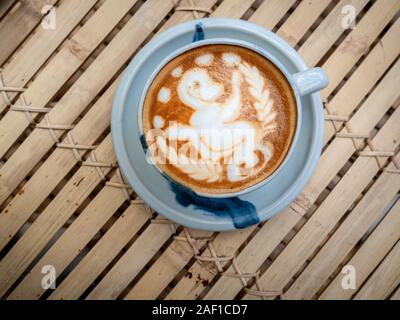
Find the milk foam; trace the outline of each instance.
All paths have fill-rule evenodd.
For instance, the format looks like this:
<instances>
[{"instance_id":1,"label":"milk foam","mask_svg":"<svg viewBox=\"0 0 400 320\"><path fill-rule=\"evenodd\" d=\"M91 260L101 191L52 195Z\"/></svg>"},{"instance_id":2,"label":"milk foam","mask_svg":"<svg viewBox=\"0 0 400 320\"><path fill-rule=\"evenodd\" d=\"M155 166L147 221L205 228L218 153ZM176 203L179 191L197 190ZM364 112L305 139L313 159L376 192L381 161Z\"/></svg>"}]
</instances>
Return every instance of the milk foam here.
<instances>
[{"instance_id":1,"label":"milk foam","mask_svg":"<svg viewBox=\"0 0 400 320\"><path fill-rule=\"evenodd\" d=\"M164 127L165 123L165 121L161 116L156 115L153 119L153 123L154 127L158 129Z\"/></svg>"},{"instance_id":2,"label":"milk foam","mask_svg":"<svg viewBox=\"0 0 400 320\"><path fill-rule=\"evenodd\" d=\"M178 66L180 67L177 67L174 69L173 70L171 73L172 76L177 78L180 77L183 71L182 67Z\"/></svg>"},{"instance_id":3,"label":"milk foam","mask_svg":"<svg viewBox=\"0 0 400 320\"><path fill-rule=\"evenodd\" d=\"M170 99L171 93L170 89L165 87L162 87L159 92L158 96L158 100L163 103L167 103Z\"/></svg>"},{"instance_id":4,"label":"milk foam","mask_svg":"<svg viewBox=\"0 0 400 320\"><path fill-rule=\"evenodd\" d=\"M236 55L238 54L230 53L223 53L222 55L222 59L225 65L229 66L230 67L239 65L239 64L241 60L240 56Z\"/></svg>"},{"instance_id":5,"label":"milk foam","mask_svg":"<svg viewBox=\"0 0 400 320\"><path fill-rule=\"evenodd\" d=\"M268 133L276 129L276 114L273 110L274 105L269 92L265 85L266 80L256 67L252 65L236 53L226 52L218 56L208 53L197 56L194 61L197 66L184 70L183 64L178 66L170 73L174 77L179 78L178 84L174 87L162 87L158 94L158 102L167 103L171 97L171 91L176 90L178 99L193 111L188 124L178 123L168 124L164 131L165 135L157 140L160 151L177 168L192 179L209 183L224 180L232 182L241 180L251 177L263 169L273 155L273 151L263 140ZM205 67L210 65L217 59L221 59L222 63L231 68L229 72L230 81L229 96L225 90L224 84L216 82L211 76ZM243 105L243 84L247 85L248 91L252 97L252 106L257 116L257 121L248 121L240 118ZM186 143L187 150L195 150L194 154L188 154L175 149L169 142L178 141ZM153 119L153 126L159 129L165 127L165 122L163 118L157 115Z\"/></svg>"},{"instance_id":6,"label":"milk foam","mask_svg":"<svg viewBox=\"0 0 400 320\"><path fill-rule=\"evenodd\" d=\"M200 66L209 66L212 62L214 58L215 57L211 54L203 54L205 55L198 56L195 60L196 64Z\"/></svg>"}]
</instances>

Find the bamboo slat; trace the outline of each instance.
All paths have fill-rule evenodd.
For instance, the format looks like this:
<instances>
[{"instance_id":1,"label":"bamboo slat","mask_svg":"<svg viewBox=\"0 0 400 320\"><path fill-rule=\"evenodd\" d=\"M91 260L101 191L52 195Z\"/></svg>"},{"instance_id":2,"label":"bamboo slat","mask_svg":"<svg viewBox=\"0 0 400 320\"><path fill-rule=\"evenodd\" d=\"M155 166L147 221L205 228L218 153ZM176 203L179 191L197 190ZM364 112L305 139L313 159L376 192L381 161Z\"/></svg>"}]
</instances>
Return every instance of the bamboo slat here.
<instances>
[{"instance_id":1,"label":"bamboo slat","mask_svg":"<svg viewBox=\"0 0 400 320\"><path fill-rule=\"evenodd\" d=\"M15 234L25 222L79 160L70 149L57 148L43 164L40 168L24 186L23 192L21 192L8 204L0 215L0 248L4 248L7 243ZM119 78L108 89L79 123L70 133L76 143L87 145L92 145L107 127L109 123L112 101ZM68 136L63 141L63 143L70 143ZM78 150L81 156L85 150ZM97 128L98 130L90 130L90 128Z\"/></svg>"},{"instance_id":2,"label":"bamboo slat","mask_svg":"<svg viewBox=\"0 0 400 320\"><path fill-rule=\"evenodd\" d=\"M391 300L400 300L400 287L393 295L391 298Z\"/></svg>"},{"instance_id":3,"label":"bamboo slat","mask_svg":"<svg viewBox=\"0 0 400 320\"><path fill-rule=\"evenodd\" d=\"M357 243L368 230L371 225L378 219L379 215L392 200L400 189L400 175L383 172L382 174L338 229L324 246L318 253L285 294L285 297L293 299L311 299L325 282L332 273L346 257L350 250L354 248ZM400 237L400 230L398 234Z\"/></svg>"},{"instance_id":4,"label":"bamboo slat","mask_svg":"<svg viewBox=\"0 0 400 320\"><path fill-rule=\"evenodd\" d=\"M242 17L242 16L249 8L255 1L256 0L233 0L229 1L225 1L221 3L211 15L213 17L217 17L221 18L223 17L232 18L236 18L238 19Z\"/></svg>"},{"instance_id":5,"label":"bamboo slat","mask_svg":"<svg viewBox=\"0 0 400 320\"><path fill-rule=\"evenodd\" d=\"M241 273L246 274L255 274L260 266L265 260L265 255L269 255L275 249L285 236L290 231L292 226L290 222L295 220L295 215L290 215L281 220L275 217L266 222L262 227L241 252L237 255L236 260L237 265L239 265ZM211 287L204 299L219 299L219 297L232 297L250 282L254 280L254 277L245 278L245 284L243 284L240 278L237 277L223 276ZM188 291L182 291L182 296L186 294L192 298L192 294L185 282L181 281L182 284L180 284L170 293L170 298L181 297L178 287ZM225 271L229 274L237 273L234 267L232 265ZM274 232L273 231L278 229L279 227L280 233ZM281 213L284 215L287 213Z\"/></svg>"},{"instance_id":6,"label":"bamboo slat","mask_svg":"<svg viewBox=\"0 0 400 320\"><path fill-rule=\"evenodd\" d=\"M0 19L4 16L9 9L14 5L16 1L14 0L5 0L1 2L0 3Z\"/></svg>"},{"instance_id":7,"label":"bamboo slat","mask_svg":"<svg viewBox=\"0 0 400 320\"><path fill-rule=\"evenodd\" d=\"M285 21L281 28L277 32L277 34L285 39L291 46L295 46L305 34L307 31L321 14L325 8L329 5L330 1L328 0L313 0L309 1L304 1L300 3L289 17ZM307 19L304 18L306 15Z\"/></svg>"},{"instance_id":8,"label":"bamboo slat","mask_svg":"<svg viewBox=\"0 0 400 320\"><path fill-rule=\"evenodd\" d=\"M338 114L347 115L351 113L351 106L358 105L397 57L398 57L400 50L400 44L397 40L400 36L400 22L398 19L390 28L380 41L371 51L359 67L348 80L345 85L329 102L328 106L331 114ZM335 134L335 128L332 123L328 123L325 127L324 139L325 143Z\"/></svg>"},{"instance_id":9,"label":"bamboo slat","mask_svg":"<svg viewBox=\"0 0 400 320\"><path fill-rule=\"evenodd\" d=\"M179 240L175 240L163 253L163 254L125 297L125 299L156 299L169 282L173 280L177 273L187 264L194 254L192 250L189 250L187 255L182 255L176 247L181 245ZM200 260L201 258L218 257L229 257L234 253L254 229L254 227L250 227L235 233L235 238L231 241L232 236L229 232L225 233L219 233L213 241L209 243L209 247L212 243L212 248L207 248L188 271L183 279L189 279L190 291L192 295L196 298L196 291L199 291L208 285L209 281L218 271L215 267L214 262L209 262ZM175 286L174 291L178 290L179 293L185 293ZM230 260L220 262L222 267ZM184 298L189 298L185 294ZM229 246L225 245L229 242Z\"/></svg>"},{"instance_id":10,"label":"bamboo slat","mask_svg":"<svg viewBox=\"0 0 400 320\"><path fill-rule=\"evenodd\" d=\"M343 274L338 274L323 293L320 297L320 299L350 299L356 292L385 256L400 238L399 229L400 231L400 203L398 200L397 203L384 218L362 246L358 249L356 253L346 264L354 266L356 273L356 290L351 289L343 290L341 283ZM381 282L387 282L385 280Z\"/></svg>"},{"instance_id":11,"label":"bamboo slat","mask_svg":"<svg viewBox=\"0 0 400 320\"><path fill-rule=\"evenodd\" d=\"M384 299L397 287L400 282L400 240L394 247L385 258L383 261L357 294L354 299L359 300L363 300L367 299L371 300L375 299L376 300Z\"/></svg>"},{"instance_id":12,"label":"bamboo slat","mask_svg":"<svg viewBox=\"0 0 400 320\"><path fill-rule=\"evenodd\" d=\"M132 204L114 224L111 228L92 249L82 260L76 268L69 275L53 293L49 299L77 299L90 285L104 269L127 244L131 239L133 235L145 222L150 216L147 207L142 205ZM156 230L163 235L170 233L168 226L164 225L162 229ZM146 231L150 229L148 227Z\"/></svg>"},{"instance_id":13,"label":"bamboo slat","mask_svg":"<svg viewBox=\"0 0 400 320\"><path fill-rule=\"evenodd\" d=\"M194 256L195 252L189 242L185 241L185 233L181 232L176 239L174 239L168 247L146 273L128 294L123 299L155 299L175 276ZM193 242L196 247L196 251L204 245L212 236L212 232L201 232L198 240L193 240Z\"/></svg>"},{"instance_id":14,"label":"bamboo slat","mask_svg":"<svg viewBox=\"0 0 400 320\"><path fill-rule=\"evenodd\" d=\"M133 244L88 296L87 299L114 299L118 297L126 287L143 268L147 263L171 235L170 225L158 224L152 223ZM179 257L192 256L192 249L190 245L185 242L180 242L175 248L180 254L174 256L177 260ZM207 237L210 232L194 230L188 230L193 237ZM196 241L195 246L200 244ZM173 259L170 263L174 263Z\"/></svg>"},{"instance_id":15,"label":"bamboo slat","mask_svg":"<svg viewBox=\"0 0 400 320\"><path fill-rule=\"evenodd\" d=\"M60 51L45 68L35 80L29 86L23 95L24 99L28 105L35 107L45 107L50 100L63 85L74 73L112 30L134 4L138 0L126 0L120 1L120 5L116 7L113 1L107 0L88 21L70 40L65 43ZM30 123L25 114L21 112L9 111L0 121L0 154L2 157L5 153L23 132L28 127ZM84 100L79 96L84 96L88 99L90 98L86 91L87 84L78 82L68 91L77 101ZM0 178L6 178L0 182L0 203L13 191L7 188L7 174L2 174ZM55 113L61 113L53 110L47 114L53 121L63 123L63 120L53 119ZM56 109L64 108L68 108L68 104L64 106L65 100L62 100ZM39 115L32 111L30 114L34 121ZM25 105L24 101L19 99L16 105ZM7 170L7 163L0 171ZM45 134L49 137L48 133L42 131L41 135ZM11 178L17 183L18 179ZM20 157L16 154L14 159ZM78 79L86 80L82 77ZM75 95L70 93L75 91ZM27 139L25 143L30 143ZM40 129L35 132L44 130ZM10 167L10 171L14 170Z\"/></svg>"},{"instance_id":16,"label":"bamboo slat","mask_svg":"<svg viewBox=\"0 0 400 320\"><path fill-rule=\"evenodd\" d=\"M14 299L33 299L38 297L45 292L43 288L40 284L42 276L41 269L43 265L53 265L60 275L65 269L89 242L102 227L112 216L116 211L127 199L125 190L109 186L105 186L76 219L72 224L35 265L30 272L12 293L9 298ZM134 204L130 210L124 215L135 216L135 223L142 221L141 216L146 212L145 216L150 216L149 210L147 206ZM112 182L121 183L120 179L115 173L110 180ZM132 227L127 234L133 235L135 229Z\"/></svg>"},{"instance_id":17,"label":"bamboo slat","mask_svg":"<svg viewBox=\"0 0 400 320\"><path fill-rule=\"evenodd\" d=\"M249 19L250 22L260 25L268 29L272 30L276 24L280 21L288 10L294 5L295 1L293 0L288 0L283 2L278 0L272 0L270 1L264 1L260 6Z\"/></svg>"},{"instance_id":18,"label":"bamboo slat","mask_svg":"<svg viewBox=\"0 0 400 320\"><path fill-rule=\"evenodd\" d=\"M312 66L317 64L327 51L333 46L335 42L344 31L340 22L343 17L342 8L347 5L351 5L354 9L357 15L366 5L370 1L366 0L341 0L316 29L299 49L298 52L308 65Z\"/></svg>"},{"instance_id":19,"label":"bamboo slat","mask_svg":"<svg viewBox=\"0 0 400 320\"><path fill-rule=\"evenodd\" d=\"M66 0L61 3L56 12L57 25L56 29L51 31L41 28L39 28L17 53L13 57L1 72L2 80L6 86L24 87L60 44L70 33L95 4L97 0L82 1L70 0ZM7 102L0 98L0 113L7 107ZM8 92L9 99L13 100L18 92Z\"/></svg>"},{"instance_id":20,"label":"bamboo slat","mask_svg":"<svg viewBox=\"0 0 400 320\"><path fill-rule=\"evenodd\" d=\"M375 158L367 157L360 157L356 161L321 205L272 264L260 278L261 285L268 288L268 290L281 291L287 283L295 274L306 261L309 256L313 253L346 211L380 169ZM375 148L382 150L392 150L396 148L400 142L397 140L400 135L400 127L397 125L400 120L400 110L398 108L371 142Z\"/></svg>"},{"instance_id":21,"label":"bamboo slat","mask_svg":"<svg viewBox=\"0 0 400 320\"><path fill-rule=\"evenodd\" d=\"M197 15L195 12L191 11L187 10L189 11L175 11L173 15L163 24L156 34L157 34L164 31L169 28L177 24L189 21L196 18L196 17L201 18L205 16L205 12L197 12ZM212 7L216 4L217 0L203 0L201 3L201 7L211 11ZM183 7L190 7L190 1L188 0L183 0L179 3L178 7L182 6Z\"/></svg>"},{"instance_id":22,"label":"bamboo slat","mask_svg":"<svg viewBox=\"0 0 400 320\"><path fill-rule=\"evenodd\" d=\"M9 12L0 23L0 37L7 45L2 47L0 54L0 67L29 34L41 20L44 14L41 8L45 5L51 5L55 4L57 0L38 0L33 2L28 0L20 0Z\"/></svg>"},{"instance_id":23,"label":"bamboo slat","mask_svg":"<svg viewBox=\"0 0 400 320\"><path fill-rule=\"evenodd\" d=\"M93 190L102 180L95 168L82 165L52 202L46 208L32 225L0 262L0 296L6 293L12 283L16 280L51 239L60 227L62 227L80 205ZM106 164L116 162L112 151L111 136L109 135L96 150L96 156L98 161ZM106 175L110 168L103 168L102 172Z\"/></svg>"},{"instance_id":24,"label":"bamboo slat","mask_svg":"<svg viewBox=\"0 0 400 320\"><path fill-rule=\"evenodd\" d=\"M324 63L323 67L329 75L329 82L328 87L322 90L321 96L328 97L336 87L347 72L352 68L359 58L366 54L370 45L376 38L390 20L396 15L400 8L400 2L396 0L389 0L382 3L376 2L360 21L357 25L357 28L353 29L336 50L334 58L329 58L328 61Z\"/></svg>"},{"instance_id":25,"label":"bamboo slat","mask_svg":"<svg viewBox=\"0 0 400 320\"><path fill-rule=\"evenodd\" d=\"M321 93L323 97L328 97L340 82L344 76L352 68L359 58L366 54L371 44L387 24L396 14L400 8L400 1L377 1L368 11L362 19L357 23L357 27L353 29L335 51L335 55L332 57L322 66L329 75L329 84Z\"/></svg>"},{"instance_id":26,"label":"bamboo slat","mask_svg":"<svg viewBox=\"0 0 400 320\"><path fill-rule=\"evenodd\" d=\"M360 110L355 113L348 123L353 132L370 132L387 111L395 102L398 97L398 93L393 82L399 75L400 61L398 61L390 70L363 104ZM334 177L339 170L344 166L346 162L355 151L354 145L351 139L337 137L333 140L322 156L315 173L306 187L303 192L311 202L315 201L317 197ZM340 132L347 132L346 127ZM359 142L355 142L359 147Z\"/></svg>"}]
</instances>

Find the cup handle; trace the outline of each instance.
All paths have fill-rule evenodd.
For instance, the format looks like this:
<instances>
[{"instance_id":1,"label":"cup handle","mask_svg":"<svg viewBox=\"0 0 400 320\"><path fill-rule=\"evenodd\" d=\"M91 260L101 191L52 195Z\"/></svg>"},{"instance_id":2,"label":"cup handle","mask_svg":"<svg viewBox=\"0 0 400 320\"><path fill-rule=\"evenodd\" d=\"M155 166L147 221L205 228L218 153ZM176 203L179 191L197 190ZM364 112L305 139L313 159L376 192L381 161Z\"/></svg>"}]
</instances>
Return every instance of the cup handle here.
<instances>
[{"instance_id":1,"label":"cup handle","mask_svg":"<svg viewBox=\"0 0 400 320\"><path fill-rule=\"evenodd\" d=\"M315 92L327 87L328 83L328 78L325 72L321 68L317 67L316 68L312 68L292 75L293 79L301 97L302 96L307 95Z\"/></svg>"}]
</instances>

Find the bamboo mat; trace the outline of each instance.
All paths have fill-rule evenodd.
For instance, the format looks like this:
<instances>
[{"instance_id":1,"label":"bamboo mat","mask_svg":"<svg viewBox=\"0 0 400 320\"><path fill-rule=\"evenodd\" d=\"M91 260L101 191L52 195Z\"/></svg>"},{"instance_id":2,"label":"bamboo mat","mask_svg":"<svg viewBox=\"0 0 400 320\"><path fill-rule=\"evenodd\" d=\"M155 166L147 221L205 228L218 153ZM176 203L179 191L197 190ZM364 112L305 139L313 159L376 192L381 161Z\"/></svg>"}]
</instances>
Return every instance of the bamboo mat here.
<instances>
[{"instance_id":1,"label":"bamboo mat","mask_svg":"<svg viewBox=\"0 0 400 320\"><path fill-rule=\"evenodd\" d=\"M0 200L0 297L11 299L358 299L400 299L400 146L400 86L400 23L399 18L400 0L268 0L264 1L244 0L118 0L70 0L22 1L4 0L0 6ZM170 222L150 209L123 180L113 153L109 125L113 97L122 72L136 52L157 33L179 23L205 16L245 19L274 31L296 49L309 66L322 66L329 76L331 84L322 92L326 115L323 153L313 176L303 191L293 203L269 221L240 231L216 233L188 229ZM52 31L42 26L43 15L50 19L50 12L42 9L44 3L55 7L56 26ZM345 15L355 13L356 25L347 29L342 26ZM42 279L55 270L56 284L49 287ZM353 271L355 276L354 285L347 281Z\"/></svg>"}]
</instances>

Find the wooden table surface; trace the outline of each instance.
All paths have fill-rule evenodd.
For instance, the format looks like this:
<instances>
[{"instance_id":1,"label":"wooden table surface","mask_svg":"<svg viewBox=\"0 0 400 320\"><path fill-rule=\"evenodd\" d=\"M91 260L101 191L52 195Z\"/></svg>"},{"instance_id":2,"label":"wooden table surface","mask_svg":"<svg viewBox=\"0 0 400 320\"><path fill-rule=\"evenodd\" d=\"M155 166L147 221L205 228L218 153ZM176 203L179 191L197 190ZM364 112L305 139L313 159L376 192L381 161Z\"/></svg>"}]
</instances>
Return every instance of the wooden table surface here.
<instances>
[{"instance_id":1,"label":"wooden table surface","mask_svg":"<svg viewBox=\"0 0 400 320\"><path fill-rule=\"evenodd\" d=\"M400 23L399 18L400 0L223 0L84 0L53 0L27 1L3 0L0 4L0 157L0 297L11 299L375 299L400 299L400 154L400 98ZM325 133L323 153L313 176L298 198L278 215L266 222L240 231L217 233L188 229L170 222L150 209L123 180L117 165L110 138L110 113L114 94L121 74L129 61L152 36L176 24L205 16L245 19L274 31L296 49L309 66L321 66L328 74L331 83L322 93L325 104Z\"/></svg>"}]
</instances>

